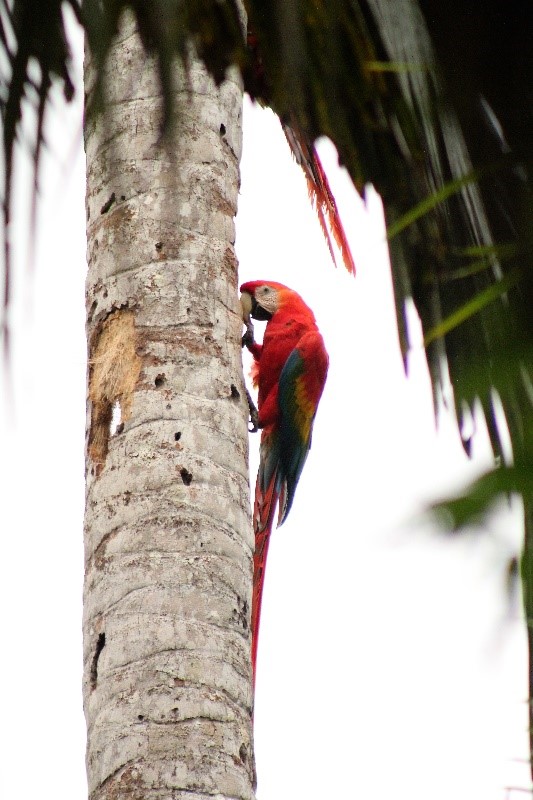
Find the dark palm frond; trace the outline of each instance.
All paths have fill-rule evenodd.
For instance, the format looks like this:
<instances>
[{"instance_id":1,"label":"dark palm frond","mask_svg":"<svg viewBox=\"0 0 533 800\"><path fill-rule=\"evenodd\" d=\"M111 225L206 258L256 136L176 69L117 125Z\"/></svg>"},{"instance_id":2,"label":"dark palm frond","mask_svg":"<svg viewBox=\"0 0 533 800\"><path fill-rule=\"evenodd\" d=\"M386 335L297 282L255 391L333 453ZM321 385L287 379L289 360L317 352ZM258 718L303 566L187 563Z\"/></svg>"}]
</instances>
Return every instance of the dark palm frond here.
<instances>
[{"instance_id":1,"label":"dark palm frond","mask_svg":"<svg viewBox=\"0 0 533 800\"><path fill-rule=\"evenodd\" d=\"M40 155L43 142L43 123L51 86L54 79L60 79L63 83L64 96L68 102L73 98L74 90L71 74L70 53L66 37L62 12L63 5L69 5L79 19L80 7L77 0L41 0L37 3L27 0L0 0L0 107L4 166L2 207L4 242L4 254L3 319L1 325L5 349L8 345L8 331L5 313L10 299L11 244L9 235L11 215L13 166L15 144L19 135L24 104L33 102L36 110L36 134L34 152L34 186L36 186ZM32 218L36 212L34 199Z\"/></svg>"},{"instance_id":2,"label":"dark palm frond","mask_svg":"<svg viewBox=\"0 0 533 800\"><path fill-rule=\"evenodd\" d=\"M229 67L235 65L244 72L250 56L246 48L244 16L240 3L234 0L120 0L83 0L83 18L89 49L95 68L95 80L89 101L88 113L97 112L102 108L104 70L108 52L113 39L117 35L121 18L127 10L133 15L146 52L155 56L164 103L163 130L172 118L175 88L173 70L176 60L186 65L191 52L189 48L193 45L196 53L204 62L217 84L223 80Z\"/></svg>"},{"instance_id":3,"label":"dark palm frond","mask_svg":"<svg viewBox=\"0 0 533 800\"><path fill-rule=\"evenodd\" d=\"M436 410L451 378L459 430L479 399L485 416L496 459L495 469L447 509L454 526L482 516L495 500L510 491L520 493L524 502L526 535L522 566L526 618L533 619L533 311L533 51L530 41L533 24L533 4L515 0L490 0L482 5L471 0L331 0L327 3L298 0L245 0L263 59L260 95L284 120L293 117L312 140L323 133L332 139L357 188L371 181L383 197L388 225L399 334L406 368L408 364L409 338L406 305L412 298L422 323ZM506 425L511 439L513 464L506 463L503 431ZM530 662L533 666L533 630L529 629Z\"/></svg>"},{"instance_id":4,"label":"dark palm frond","mask_svg":"<svg viewBox=\"0 0 533 800\"><path fill-rule=\"evenodd\" d=\"M35 217L38 172L43 142L43 126L52 83L58 79L62 81L65 99L70 102L74 93L70 54L65 31L63 9L68 5L84 28L95 69L95 81L89 100L87 113L97 112L101 107L105 62L121 17L128 10L134 14L146 50L156 58L164 100L164 127L172 115L174 91L173 68L176 58L186 63L191 42L218 83L222 81L229 66L234 64L245 72L248 55L244 34L244 23L240 4L233 0L57 0L0 0L0 109L2 132L1 144L4 163L2 208L4 244L3 275L3 297L0 303L0 334L4 339L4 350L8 351L7 309L11 291L11 253L10 228L13 182L14 149L20 130L24 104L29 103L35 108L34 182L32 198L32 217Z\"/></svg>"},{"instance_id":5,"label":"dark palm frond","mask_svg":"<svg viewBox=\"0 0 533 800\"><path fill-rule=\"evenodd\" d=\"M494 390L498 393L511 431L515 459L532 450L524 437L532 407L527 384L533 350L532 317L527 308L532 296L531 164L533 67L526 32L533 12L516 1L505 4L492 0L481 9L476 3L403 0L331 0L327 3L308 3L303 0L247 0L246 5L262 59L261 79L250 87L284 119L294 118L311 139L324 134L332 138L358 189L372 181L383 197L388 223L401 345L406 362L410 342L404 303L412 297L421 319L436 403L451 375L459 426L465 406L471 411L478 397L485 411L495 453L503 456L492 400Z\"/></svg>"}]
</instances>

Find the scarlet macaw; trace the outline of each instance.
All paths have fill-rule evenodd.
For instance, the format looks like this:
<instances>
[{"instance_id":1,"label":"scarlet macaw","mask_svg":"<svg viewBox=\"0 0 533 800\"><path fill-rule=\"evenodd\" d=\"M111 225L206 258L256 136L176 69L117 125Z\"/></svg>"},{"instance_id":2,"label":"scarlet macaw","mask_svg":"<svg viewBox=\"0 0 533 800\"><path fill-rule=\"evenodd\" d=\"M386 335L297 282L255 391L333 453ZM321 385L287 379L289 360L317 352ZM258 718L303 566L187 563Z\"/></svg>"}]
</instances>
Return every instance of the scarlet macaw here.
<instances>
[{"instance_id":1,"label":"scarlet macaw","mask_svg":"<svg viewBox=\"0 0 533 800\"><path fill-rule=\"evenodd\" d=\"M296 292L279 283L267 281L251 281L241 285L241 301L244 321L248 330L242 339L254 358L252 373L254 385L258 387L258 426L261 430L260 461L256 484L253 520L255 541L252 607L252 669L255 683L257 649L263 584L270 536L276 508L279 504L278 526L284 522L291 508L297 484L310 448L313 423L326 378L328 367L328 356L313 313ZM267 321L262 345L254 342L251 318Z\"/></svg>"}]
</instances>

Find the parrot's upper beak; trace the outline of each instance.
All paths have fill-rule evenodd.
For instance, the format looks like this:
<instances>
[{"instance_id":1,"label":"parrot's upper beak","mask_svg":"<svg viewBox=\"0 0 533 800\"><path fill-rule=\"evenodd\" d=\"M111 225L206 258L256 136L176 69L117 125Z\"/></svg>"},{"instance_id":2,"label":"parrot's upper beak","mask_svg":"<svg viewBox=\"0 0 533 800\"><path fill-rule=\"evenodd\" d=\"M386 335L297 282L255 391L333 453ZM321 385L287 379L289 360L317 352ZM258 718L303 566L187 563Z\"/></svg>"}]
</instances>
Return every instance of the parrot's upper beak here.
<instances>
[{"instance_id":1,"label":"parrot's upper beak","mask_svg":"<svg viewBox=\"0 0 533 800\"><path fill-rule=\"evenodd\" d=\"M252 311L252 296L247 292L243 292L240 297L240 301L242 312L242 317L245 324L249 324Z\"/></svg>"},{"instance_id":2,"label":"parrot's upper beak","mask_svg":"<svg viewBox=\"0 0 533 800\"><path fill-rule=\"evenodd\" d=\"M269 321L272 317L272 313L263 308L257 301L255 297L251 295L247 292L243 292L241 295L240 300L243 313L243 319L246 324L251 318L261 321Z\"/></svg>"}]
</instances>

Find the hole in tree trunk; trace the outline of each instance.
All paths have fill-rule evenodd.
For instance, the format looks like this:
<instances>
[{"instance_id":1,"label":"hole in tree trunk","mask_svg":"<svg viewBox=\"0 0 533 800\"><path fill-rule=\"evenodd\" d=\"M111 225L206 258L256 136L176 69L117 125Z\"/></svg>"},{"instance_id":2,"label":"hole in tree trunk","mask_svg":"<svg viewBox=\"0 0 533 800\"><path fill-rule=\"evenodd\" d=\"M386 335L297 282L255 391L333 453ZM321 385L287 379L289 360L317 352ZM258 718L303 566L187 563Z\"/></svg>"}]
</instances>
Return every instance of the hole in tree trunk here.
<instances>
[{"instance_id":1,"label":"hole in tree trunk","mask_svg":"<svg viewBox=\"0 0 533 800\"><path fill-rule=\"evenodd\" d=\"M181 468L180 473L183 482L187 487L191 484L193 476L192 475L186 468Z\"/></svg>"},{"instance_id":2,"label":"hole in tree trunk","mask_svg":"<svg viewBox=\"0 0 533 800\"><path fill-rule=\"evenodd\" d=\"M110 435L112 436L118 433L121 433L123 429L121 408L120 401L117 400L113 405L110 426Z\"/></svg>"},{"instance_id":3,"label":"hole in tree trunk","mask_svg":"<svg viewBox=\"0 0 533 800\"><path fill-rule=\"evenodd\" d=\"M105 632L99 634L94 655L92 660L90 677L91 683L91 689L93 690L97 687L98 673L98 662L100 655L102 651L105 646L106 641Z\"/></svg>"}]
</instances>

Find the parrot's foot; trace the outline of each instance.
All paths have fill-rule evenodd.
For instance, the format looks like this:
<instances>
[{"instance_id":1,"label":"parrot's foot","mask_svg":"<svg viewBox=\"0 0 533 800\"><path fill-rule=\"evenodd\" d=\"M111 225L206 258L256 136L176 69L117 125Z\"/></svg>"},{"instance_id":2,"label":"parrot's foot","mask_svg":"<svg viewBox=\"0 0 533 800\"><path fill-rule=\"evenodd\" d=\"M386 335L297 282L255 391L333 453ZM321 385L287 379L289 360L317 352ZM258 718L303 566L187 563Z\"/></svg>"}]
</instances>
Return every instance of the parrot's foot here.
<instances>
[{"instance_id":1,"label":"parrot's foot","mask_svg":"<svg viewBox=\"0 0 533 800\"><path fill-rule=\"evenodd\" d=\"M246 331L242 337L242 347L245 347L249 348L255 344L253 324L250 319L245 323L246 327Z\"/></svg>"},{"instance_id":2,"label":"parrot's foot","mask_svg":"<svg viewBox=\"0 0 533 800\"><path fill-rule=\"evenodd\" d=\"M250 420L252 427L248 429L251 433L257 432L259 428L258 411L252 398L248 390L246 388L246 392L249 408Z\"/></svg>"}]
</instances>

